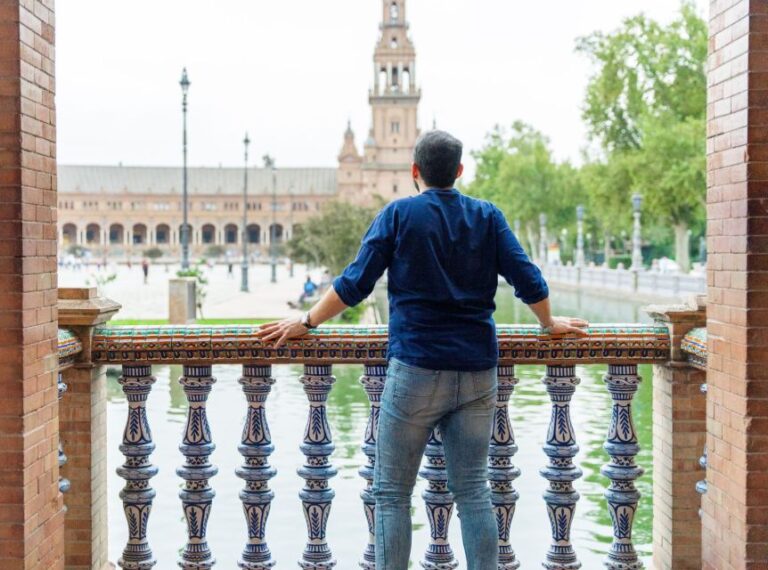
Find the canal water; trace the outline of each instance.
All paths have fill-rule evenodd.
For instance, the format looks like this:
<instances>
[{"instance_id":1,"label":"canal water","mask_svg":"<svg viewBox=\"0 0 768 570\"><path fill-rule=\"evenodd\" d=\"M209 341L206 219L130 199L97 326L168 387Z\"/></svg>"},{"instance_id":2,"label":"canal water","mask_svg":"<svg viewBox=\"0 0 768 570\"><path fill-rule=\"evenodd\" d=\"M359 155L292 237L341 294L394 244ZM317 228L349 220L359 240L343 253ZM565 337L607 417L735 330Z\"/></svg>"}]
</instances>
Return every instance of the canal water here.
<instances>
[{"instance_id":1,"label":"canal water","mask_svg":"<svg viewBox=\"0 0 768 570\"><path fill-rule=\"evenodd\" d=\"M356 569L368 537L359 493L365 484L356 471L367 460L360 449L368 414L368 401L358 381L363 366L338 366L333 369L337 380L329 399L329 419L336 448L331 458L339 473L330 483L336 493L328 529L329 542L341 570ZM270 462L279 472L271 483L275 496L268 524L268 541L279 568L294 568L305 543L306 530L298 493L303 483L295 471L304 461L299 450L308 406L298 377L302 366L277 366L274 371L277 381L268 400L267 413L275 449ZM548 397L541 383L544 366L519 366L515 372L520 381L511 400L510 415L519 448L514 462L523 472L514 484L521 495L512 526L512 542L523 569L539 568L549 544L550 529L542 494L547 484L537 471L547 463L542 450L550 414ZM573 540L584 569L599 569L611 541L611 523L603 495L608 482L598 471L609 459L602 447L610 420L611 400L602 380L606 366L578 366L577 373L581 379L571 409L580 451L575 461L585 473L575 486L581 495L573 527ZM184 462L178 449L185 421L186 401L177 379L181 374L181 366L153 366L157 381L148 402L148 416L157 448L151 458L160 471L151 482L157 493L149 524L149 539L161 570L173 569L187 534L178 494L181 483L174 470ZM216 448L211 460L220 470L212 482L217 494L208 526L208 538L219 568L235 568L247 535L238 493L244 483L233 474L242 460L237 449L247 406L237 381L241 366L216 366L213 371L218 380L209 400L209 418ZM118 450L128 406L114 374L108 375L109 560L118 560L128 535L118 494L124 483L114 472L124 459ZM647 470L638 483L642 496L635 525L635 544L646 563L650 563L652 514L651 425L651 366L640 366L643 380L633 408L641 447L638 463ZM593 322L648 322L640 304L627 300L611 300L584 293L553 291L552 299L556 314L585 317ZM418 568L428 540L429 529L421 494L425 486L420 479L413 501L414 536L411 567ZM500 323L525 323L534 321L527 308L516 300L506 285L498 291L496 320ZM465 568L458 521L454 515L449 536L461 568Z\"/></svg>"}]
</instances>

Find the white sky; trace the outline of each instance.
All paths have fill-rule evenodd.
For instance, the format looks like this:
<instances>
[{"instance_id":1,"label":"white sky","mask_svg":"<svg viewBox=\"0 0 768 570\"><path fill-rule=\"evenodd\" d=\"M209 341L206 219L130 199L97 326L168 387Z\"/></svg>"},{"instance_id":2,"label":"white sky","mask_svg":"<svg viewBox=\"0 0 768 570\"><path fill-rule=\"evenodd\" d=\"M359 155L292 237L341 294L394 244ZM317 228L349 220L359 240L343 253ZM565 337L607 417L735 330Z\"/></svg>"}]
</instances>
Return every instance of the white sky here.
<instances>
[{"instance_id":1,"label":"white sky","mask_svg":"<svg viewBox=\"0 0 768 570\"><path fill-rule=\"evenodd\" d=\"M366 137L370 120L366 93L373 80L372 56L381 14L381 0L75 0L57 3L57 57L58 158L64 164L179 165L181 160L180 74L185 65L190 75L189 165L241 165L243 132L250 133L252 165L267 151L276 157L278 166L335 166L347 118L351 119L359 147ZM665 22L672 18L680 5L675 0L408 0L408 17L417 51L417 80L423 90L420 124L427 129L435 116L439 126L462 138L468 150L481 147L485 134L496 124L508 125L518 118L530 123L550 137L557 156L577 161L586 136L579 113L590 68L586 58L573 52L576 38L596 30L614 30L622 19L642 11ZM709 0L697 0L703 16Z\"/></svg>"}]
</instances>

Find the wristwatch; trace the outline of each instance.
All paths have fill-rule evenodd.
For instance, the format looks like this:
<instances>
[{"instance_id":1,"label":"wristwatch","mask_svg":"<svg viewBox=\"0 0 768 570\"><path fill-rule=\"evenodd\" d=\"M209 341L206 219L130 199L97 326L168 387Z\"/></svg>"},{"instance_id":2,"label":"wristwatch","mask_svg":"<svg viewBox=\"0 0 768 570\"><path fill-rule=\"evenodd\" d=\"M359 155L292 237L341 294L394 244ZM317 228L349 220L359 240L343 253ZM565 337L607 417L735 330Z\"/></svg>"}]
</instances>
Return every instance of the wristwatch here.
<instances>
[{"instance_id":1,"label":"wristwatch","mask_svg":"<svg viewBox=\"0 0 768 570\"><path fill-rule=\"evenodd\" d=\"M303 314L303 315L301 319L301 323L307 330L311 330L316 328L316 326L311 323L310 316L310 312L308 311Z\"/></svg>"}]
</instances>

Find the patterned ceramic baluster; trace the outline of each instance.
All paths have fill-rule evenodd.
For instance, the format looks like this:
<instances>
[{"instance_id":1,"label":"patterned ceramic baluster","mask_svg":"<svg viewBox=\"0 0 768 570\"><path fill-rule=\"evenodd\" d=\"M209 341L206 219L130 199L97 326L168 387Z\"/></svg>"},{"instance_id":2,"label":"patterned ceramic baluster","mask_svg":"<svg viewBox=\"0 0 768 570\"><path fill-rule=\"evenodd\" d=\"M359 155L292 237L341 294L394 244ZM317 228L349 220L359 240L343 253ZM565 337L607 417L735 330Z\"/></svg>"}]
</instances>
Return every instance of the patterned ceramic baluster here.
<instances>
[{"instance_id":1,"label":"patterned ceramic baluster","mask_svg":"<svg viewBox=\"0 0 768 570\"><path fill-rule=\"evenodd\" d=\"M608 372L604 379L613 399L611 422L604 449L611 457L611 461L601 468L601 473L612 481L605 494L613 524L614 539L610 551L603 565L610 570L637 570L643 568L643 563L639 561L632 542L632 528L640 494L635 487L634 481L645 471L634 463L639 449L638 441L633 421L631 404L642 378L637 373L637 364L609 365Z\"/></svg>"},{"instance_id":2,"label":"patterned ceramic baluster","mask_svg":"<svg viewBox=\"0 0 768 570\"><path fill-rule=\"evenodd\" d=\"M368 397L371 406L362 449L367 457L367 464L360 468L359 473L366 481L366 488L361 492L369 533L368 543L363 555L363 560L359 563L360 567L366 570L375 570L375 543L374 526L375 500L372 493L372 487L374 472L377 430L380 408L380 403L386 379L387 369L386 365L366 365L364 374L360 379Z\"/></svg>"},{"instance_id":3,"label":"patterned ceramic baluster","mask_svg":"<svg viewBox=\"0 0 768 570\"><path fill-rule=\"evenodd\" d=\"M268 464L269 457L274 450L268 425L264 406L275 380L271 376L272 366L245 364L243 368L243 375L239 381L242 386L249 407L239 450L244 459L244 463L236 472L237 476L245 480L245 488L240 493L248 529L249 540L238 563L239 568L250 570L265 570L273 567L275 563L265 540L266 526L274 493L269 487L269 480L276 475L276 470Z\"/></svg>"},{"instance_id":4,"label":"patterned ceramic baluster","mask_svg":"<svg viewBox=\"0 0 768 570\"><path fill-rule=\"evenodd\" d=\"M571 543L570 535L576 504L580 495L573 489L573 482L582 476L582 471L572 463L579 449L575 441L574 431L570 415L570 401L580 380L575 375L575 367L571 365L547 365L546 375L543 380L552 403L552 413L544 450L549 459L549 465L539 471L543 477L549 481L549 487L544 494L551 526L552 541L543 566L549 570L573 570L581 567Z\"/></svg>"},{"instance_id":5,"label":"patterned ceramic baluster","mask_svg":"<svg viewBox=\"0 0 768 570\"><path fill-rule=\"evenodd\" d=\"M520 474L520 470L512 464L512 458L518 450L509 417L508 408L509 400L519 380L514 377L514 366L498 366L498 394L489 457L489 476L492 500L499 533L499 570L515 570L521 566L510 544L510 528L519 494L513 487L513 482Z\"/></svg>"},{"instance_id":6,"label":"patterned ceramic baluster","mask_svg":"<svg viewBox=\"0 0 768 570\"><path fill-rule=\"evenodd\" d=\"M330 427L327 420L326 401L335 381L331 365L305 365L304 374L300 379L309 400L309 412L301 450L306 457L306 462L297 472L306 482L299 495L301 499L308 531L308 541L298 565L307 570L325 570L335 567L336 563L326 539L326 529L332 503L335 493L329 486L329 479L336 475L337 471L330 463L329 458L335 447L332 441Z\"/></svg>"},{"instance_id":7,"label":"patterned ceramic baluster","mask_svg":"<svg viewBox=\"0 0 768 570\"><path fill-rule=\"evenodd\" d=\"M149 456L155 447L146 415L146 402L152 387L156 380L151 374L151 367L147 365L123 365L122 374L119 380L128 402L128 415L120 449L126 458L124 464L117 469L117 474L127 482L120 494L128 526L129 540L117 565L127 570L147 570L157 564L147 540L147 525L155 493L148 481L157 474L158 469L150 463Z\"/></svg>"},{"instance_id":8,"label":"patterned ceramic baluster","mask_svg":"<svg viewBox=\"0 0 768 570\"><path fill-rule=\"evenodd\" d=\"M57 385L58 391L59 402L68 389L67 384L63 382L63 377L62 373L58 373L58 381ZM64 452L60 437L59 436L58 451L58 462L60 471L67 461L67 458ZM70 482L67 478L59 477L59 488L60 492L65 493L70 490Z\"/></svg>"},{"instance_id":9,"label":"patterned ceramic baluster","mask_svg":"<svg viewBox=\"0 0 768 570\"><path fill-rule=\"evenodd\" d=\"M187 525L188 541L179 558L178 566L186 570L202 570L212 568L215 562L206 540L206 528L215 492L210 486L209 479L217 474L218 469L210 463L209 458L215 448L212 439L206 411L207 399L216 380L212 375L212 367L208 365L184 365L183 375L179 380L188 401L187 419L182 444L178 447L187 460L176 472L184 481L184 486L179 493L182 503Z\"/></svg>"},{"instance_id":10,"label":"patterned ceramic baluster","mask_svg":"<svg viewBox=\"0 0 768 570\"><path fill-rule=\"evenodd\" d=\"M453 496L448 489L442 438L438 428L435 428L428 441L425 454L426 462L419 473L428 483L427 489L423 492L422 496L426 504L431 533L431 539L421 566L428 570L447 570L456 568L458 564L448 541L448 531L454 503Z\"/></svg>"}]
</instances>

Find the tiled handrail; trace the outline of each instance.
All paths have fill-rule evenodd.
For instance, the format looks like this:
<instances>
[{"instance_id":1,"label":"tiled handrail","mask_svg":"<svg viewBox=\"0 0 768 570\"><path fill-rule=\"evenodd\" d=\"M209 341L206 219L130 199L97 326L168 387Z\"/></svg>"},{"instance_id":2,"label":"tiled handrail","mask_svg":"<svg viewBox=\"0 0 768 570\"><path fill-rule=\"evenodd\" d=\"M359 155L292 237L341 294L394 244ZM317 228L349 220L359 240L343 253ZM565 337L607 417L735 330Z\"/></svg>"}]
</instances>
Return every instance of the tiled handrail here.
<instances>
[{"instance_id":1,"label":"tiled handrail","mask_svg":"<svg viewBox=\"0 0 768 570\"><path fill-rule=\"evenodd\" d=\"M692 366L706 371L707 361L707 331L705 327L695 328L688 332L683 338L681 342L681 350L686 356L688 363Z\"/></svg>"},{"instance_id":2,"label":"tiled handrail","mask_svg":"<svg viewBox=\"0 0 768 570\"><path fill-rule=\"evenodd\" d=\"M60 328L58 331L58 347L59 369L61 370L70 367L74 362L78 354L82 353L83 347L82 343L75 333L68 329Z\"/></svg>"},{"instance_id":3,"label":"tiled handrail","mask_svg":"<svg viewBox=\"0 0 768 570\"><path fill-rule=\"evenodd\" d=\"M94 331L91 355L95 363L123 365L120 383L130 404L121 449L126 461L117 471L126 483L121 493L130 536L119 563L122 568L152 568L156 563L146 531L155 492L149 483L158 470L150 461L154 446L145 407L154 383L152 364L183 364L180 381L188 401L187 421L180 449L186 460L176 471L184 483L179 494L187 522L188 542L180 553L179 566L186 569L211 568L215 561L206 539L206 525L214 503L216 466L209 461L214 445L206 410L207 397L215 385L214 364L242 364L241 383L247 415L239 448L244 460L236 475L245 481L241 497L246 519L245 545L238 567L261 570L275 566L267 541L267 521L273 496L268 483L275 473L268 461L273 449L265 408L273 382L272 364L304 363L304 373L300 379L308 400L307 422L301 450L307 460L297 473L306 482L299 493L307 525L307 544L298 562L301 568L316 570L338 567L325 536L334 493L330 483L336 472L332 462L334 446L325 404L334 384L333 364L364 363L362 382L371 405L363 447L368 462L359 470L366 483L361 496L370 536L359 566L374 570L374 499L371 491L380 400L386 381L386 327L325 327L278 350L259 341L255 326L101 327ZM609 364L604 380L614 402L605 447L611 460L600 470L610 483L605 492L615 536L604 563L611 570L643 568L632 544L632 525L639 498L634 482L644 470L634 462L639 449L632 419L631 403L640 381L637 364L669 360L670 338L667 327L648 325L595 325L583 339L542 335L538 326L498 326L500 351L499 390L489 453L489 481L499 536L500 569L511 570L520 567L510 541L510 528L518 496L513 484L521 471L512 463L517 447L507 408L516 385L515 364L547 365L543 380L551 403L551 417L544 449L548 464L540 472L548 484L544 496L553 536L543 565L550 570L581 567L570 540L573 516L579 496L574 483L582 474L573 460L579 450L570 416L570 401L579 383L575 364ZM423 496L430 516L431 540L421 566L443 570L458 566L447 539L454 498L448 490L441 434L436 429L427 445L425 463L420 472L429 485ZM339 566L348 568L352 562L346 560Z\"/></svg>"},{"instance_id":4,"label":"tiled handrail","mask_svg":"<svg viewBox=\"0 0 768 570\"><path fill-rule=\"evenodd\" d=\"M138 362L165 363L233 363L258 362L275 364L324 362L329 364L344 363L384 364L386 360L387 332L386 327L347 326L343 327L321 327L306 337L288 342L286 346L276 349L257 338L258 326L152 326L106 327L96 328L93 339L93 362L116 364ZM499 325L497 329L501 364L585 363L657 362L669 358L670 340L668 329L664 326L623 324L619 325L594 325L588 329L589 335L583 338L543 336L538 326Z\"/></svg>"}]
</instances>

